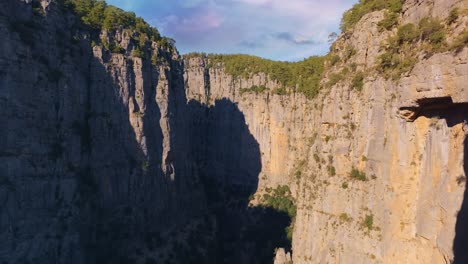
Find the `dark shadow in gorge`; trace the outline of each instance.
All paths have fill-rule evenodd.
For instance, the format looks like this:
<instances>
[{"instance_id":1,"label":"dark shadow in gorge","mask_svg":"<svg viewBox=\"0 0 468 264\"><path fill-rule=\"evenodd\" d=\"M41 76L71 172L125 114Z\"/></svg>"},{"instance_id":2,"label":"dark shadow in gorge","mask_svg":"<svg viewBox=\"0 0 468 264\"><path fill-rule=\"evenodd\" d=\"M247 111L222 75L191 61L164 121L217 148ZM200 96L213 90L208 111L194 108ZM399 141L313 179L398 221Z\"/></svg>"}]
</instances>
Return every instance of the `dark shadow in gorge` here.
<instances>
[{"instance_id":1,"label":"dark shadow in gorge","mask_svg":"<svg viewBox=\"0 0 468 264\"><path fill-rule=\"evenodd\" d=\"M161 239L162 233L169 229L186 224L196 211L202 211L202 201L195 195L201 187L193 178L185 160L190 148L182 135L187 133L178 120L186 121L185 111L177 111L177 105L185 107L185 96L180 96L183 91L183 83L176 76L165 90L167 100L166 113L164 117L156 95L161 73L149 60L142 60L141 93L137 95L133 59L125 59L125 64L116 66L126 68L125 84L119 83L110 68L106 68L98 59L91 57L88 93L88 114L85 122L90 146L83 155L88 161L88 167L80 173L80 236L85 258L84 263L113 263L130 264L153 259L147 255L150 255L169 242ZM160 123L163 117L169 124L170 135L164 135ZM163 155L163 141L171 142L170 153ZM160 50L160 56L169 61L172 54ZM135 132L139 127L144 138L140 142ZM137 125L130 120L130 116L141 118ZM104 62L108 62L110 54L104 53ZM172 71L177 71L178 64L174 62ZM138 105L136 100L139 96L143 98Z\"/></svg>"},{"instance_id":2,"label":"dark shadow in gorge","mask_svg":"<svg viewBox=\"0 0 468 264\"><path fill-rule=\"evenodd\" d=\"M83 205L81 215L86 218L81 232L87 259L85 263L134 263L138 260L169 263L273 263L275 248L282 247L289 251L292 247L285 230L292 220L287 214L270 208L248 206L250 196L256 192L262 165L259 144L250 132L243 115L236 104L226 99L216 101L213 106L207 106L196 101L186 102L180 70L181 65L173 65L167 93L171 148L165 159L166 173L162 169L162 145L163 137L160 125L162 111L154 99L159 73L147 68L143 72L152 76L144 76L145 110L142 129L146 138L146 154L137 141L129 118L129 111L140 112L144 109L130 109L113 78L99 61L92 61L93 78L90 82L90 114L87 122L90 128L89 136L94 142L89 150L90 166L88 172L92 189L85 194L87 203ZM135 93L132 83L127 92L131 101ZM133 82L134 76L128 76L128 81ZM143 67L150 67L145 61ZM172 172L175 178L171 179Z\"/></svg>"},{"instance_id":3,"label":"dark shadow in gorge","mask_svg":"<svg viewBox=\"0 0 468 264\"><path fill-rule=\"evenodd\" d=\"M164 185L163 174L160 168L162 147L162 133L158 123L161 116L159 109L155 102L145 101L144 132L149 138L146 143L147 149L145 153L136 139L136 135L129 119L130 112L138 113L144 111L136 106L135 99L135 77L130 69L134 66L130 60L126 60L123 66L129 69L125 77L128 82L127 86L117 83L114 76L102 64L99 60L91 56L89 73L87 117L85 121L89 142L82 142L87 148L83 156L87 159L88 166L79 175L80 212L81 222L79 231L82 245L85 255L85 263L130 263L136 247L143 238L146 232L153 230L154 224L160 222L158 216L163 210L155 205L154 201L167 198L164 192L160 186ZM144 76L146 81L143 85L143 91L152 95L150 80L157 79L159 76ZM108 62L110 54L104 53L103 58L104 62ZM149 69L144 69L144 73L151 73ZM129 104L135 105L134 109L130 109Z\"/></svg>"},{"instance_id":4,"label":"dark shadow in gorge","mask_svg":"<svg viewBox=\"0 0 468 264\"><path fill-rule=\"evenodd\" d=\"M468 263L468 190L467 186L468 166L468 137L465 136L464 144L464 167L465 177L459 177L460 184L465 184L465 189L464 196L461 208L457 216L457 220L455 230L455 236L453 248L454 252L454 264L463 264ZM468 131L465 131L465 135L467 136Z\"/></svg>"},{"instance_id":5,"label":"dark shadow in gorge","mask_svg":"<svg viewBox=\"0 0 468 264\"><path fill-rule=\"evenodd\" d=\"M182 228L197 219L206 220L206 225L192 243L181 241L194 249L203 236L209 238L200 255L188 255L175 244L166 263L271 263L275 247L290 247L283 229L291 222L287 215L268 208L248 208L248 197L256 191L261 164L259 146L249 131L242 114L234 103L223 99L210 108L192 101L187 108L181 65L171 59L173 54L164 54L171 66L167 93L161 106L156 100L156 88L161 72L147 60L143 60L142 78L144 95L135 93L136 75L132 59L127 56L111 63L109 52L104 52L103 59L106 65L92 55L90 40L77 41L71 33L83 34L77 29L58 33L59 25L53 15L44 17L50 20L50 31L34 30L33 39L52 39L63 41L59 50L53 45L48 45L53 52L47 53L38 45L27 52L45 55L49 70L56 69L53 86L49 80L36 85L32 83L24 88L27 95L20 101L33 96L51 98L42 105L44 116L37 115L29 122L40 127L41 134L33 140L43 141L54 150L52 159L36 153L33 158L41 158L59 168L51 177L57 178L56 200L33 212L27 208L35 202L26 200L26 209L13 208L25 214L15 219L18 223L35 218L44 222L30 238L20 237L24 246L7 251L8 263L70 263L74 264L139 263L158 263L152 257L164 251L163 247L171 242L162 234L166 230ZM143 147L135 132L135 123L130 119L136 114L144 116L138 123L147 139ZM191 134L186 124L190 118L198 119L200 123L191 127L203 133ZM145 109L130 106L139 95L144 97ZM35 109L20 103L20 108L11 111L36 113ZM162 121L171 128L170 135L163 135ZM45 133L57 135L55 144L50 143ZM197 157L198 168L191 168L191 156ZM163 158L163 144L168 142L170 150ZM21 249L28 251L23 262L16 258L22 255ZM51 5L51 12L63 12L57 6ZM49 72L41 71L39 76L47 80ZM69 55L73 58L67 64L61 60ZM63 196L70 196L68 204L63 204ZM75 67L71 70L62 68L63 64ZM32 250L38 246L44 246L44 250ZM49 57L60 50L60 56ZM45 190L36 191L46 197ZM51 97L47 89L54 89ZM31 178L40 178L36 172ZM50 224L50 231L43 227ZM69 98L80 98L76 102Z\"/></svg>"},{"instance_id":6,"label":"dark shadow in gorge","mask_svg":"<svg viewBox=\"0 0 468 264\"><path fill-rule=\"evenodd\" d=\"M259 144L250 132L243 115L236 104L227 99L216 100L214 105L209 107L193 100L189 102L189 109L192 125L191 129L192 147L192 152L198 165L201 181L204 187L207 201L208 211L207 221L211 223L208 229L213 233L212 240L207 244L208 254L200 260L187 258L184 263L272 263L274 258L274 252L276 248L283 247L290 251L291 245L286 236L285 228L290 224L291 220L287 214L270 208L248 206L250 196L257 191L261 166L261 155Z\"/></svg>"}]
</instances>

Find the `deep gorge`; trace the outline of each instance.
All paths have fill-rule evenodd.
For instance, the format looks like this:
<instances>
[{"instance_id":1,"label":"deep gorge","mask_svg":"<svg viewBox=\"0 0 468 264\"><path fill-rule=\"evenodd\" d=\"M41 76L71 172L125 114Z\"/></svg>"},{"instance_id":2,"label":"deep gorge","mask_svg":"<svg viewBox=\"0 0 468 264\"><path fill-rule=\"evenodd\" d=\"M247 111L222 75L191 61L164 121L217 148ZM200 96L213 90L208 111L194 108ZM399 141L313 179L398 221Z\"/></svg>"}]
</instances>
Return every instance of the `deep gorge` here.
<instances>
[{"instance_id":1,"label":"deep gorge","mask_svg":"<svg viewBox=\"0 0 468 264\"><path fill-rule=\"evenodd\" d=\"M465 263L467 242L467 160L468 48L424 51L428 44L421 40L402 45L405 55L412 46L419 52L412 68L405 73L396 68L382 72L376 68L383 55L393 51L380 45L398 32L397 27L384 31L378 24L386 16L384 10L373 9L337 38L328 57L307 60L298 66L291 66L292 75L282 82L271 77L278 71L234 74L223 56L196 54L181 56L168 40L149 30L149 39L136 42L137 33L120 26L113 30L92 31L61 1L5 0L0 9L0 108L2 114L0 145L0 263L276 263ZM428 16L444 21L454 7L466 10L466 2L456 0L406 0L398 14L398 24L415 23ZM453 23L444 25L449 43L465 32L468 18L463 12ZM310 76L295 87L290 84L307 65ZM280 63L265 61L266 66L282 67Z\"/></svg>"}]
</instances>

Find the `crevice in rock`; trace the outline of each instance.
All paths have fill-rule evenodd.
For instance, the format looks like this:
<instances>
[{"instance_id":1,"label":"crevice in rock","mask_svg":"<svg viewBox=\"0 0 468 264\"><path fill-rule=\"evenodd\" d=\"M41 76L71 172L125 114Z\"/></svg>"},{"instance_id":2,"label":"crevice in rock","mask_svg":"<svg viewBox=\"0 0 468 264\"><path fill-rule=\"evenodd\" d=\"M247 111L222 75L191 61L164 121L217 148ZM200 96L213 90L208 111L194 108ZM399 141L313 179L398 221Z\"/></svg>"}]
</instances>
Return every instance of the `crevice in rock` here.
<instances>
[{"instance_id":1,"label":"crevice in rock","mask_svg":"<svg viewBox=\"0 0 468 264\"><path fill-rule=\"evenodd\" d=\"M204 89L206 101L205 103L208 105L210 100L210 89L211 91L210 77L209 68L208 67L204 67Z\"/></svg>"},{"instance_id":2,"label":"crevice in rock","mask_svg":"<svg viewBox=\"0 0 468 264\"><path fill-rule=\"evenodd\" d=\"M454 103L451 97L436 97L434 98L427 98L417 99L415 106L408 106L400 107L398 113L399 116L409 122L415 121L418 117L423 116L430 118L439 118L446 119L448 127L451 127L457 124L466 122L468 110L468 103Z\"/></svg>"}]
</instances>

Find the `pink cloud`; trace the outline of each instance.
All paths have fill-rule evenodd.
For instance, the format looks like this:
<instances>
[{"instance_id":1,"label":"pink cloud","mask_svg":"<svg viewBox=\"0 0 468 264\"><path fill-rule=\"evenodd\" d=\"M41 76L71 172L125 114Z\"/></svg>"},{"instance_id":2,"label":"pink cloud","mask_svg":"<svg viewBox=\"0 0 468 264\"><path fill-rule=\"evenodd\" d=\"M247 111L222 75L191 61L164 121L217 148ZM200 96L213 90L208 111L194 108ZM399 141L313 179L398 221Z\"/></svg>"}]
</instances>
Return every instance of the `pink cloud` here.
<instances>
[{"instance_id":1,"label":"pink cloud","mask_svg":"<svg viewBox=\"0 0 468 264\"><path fill-rule=\"evenodd\" d=\"M166 24L167 28L171 29L177 32L184 33L198 33L205 32L221 27L221 26L225 18L220 14L212 10L202 13L197 13L193 14L188 17L183 18L175 16L171 16L166 18Z\"/></svg>"}]
</instances>

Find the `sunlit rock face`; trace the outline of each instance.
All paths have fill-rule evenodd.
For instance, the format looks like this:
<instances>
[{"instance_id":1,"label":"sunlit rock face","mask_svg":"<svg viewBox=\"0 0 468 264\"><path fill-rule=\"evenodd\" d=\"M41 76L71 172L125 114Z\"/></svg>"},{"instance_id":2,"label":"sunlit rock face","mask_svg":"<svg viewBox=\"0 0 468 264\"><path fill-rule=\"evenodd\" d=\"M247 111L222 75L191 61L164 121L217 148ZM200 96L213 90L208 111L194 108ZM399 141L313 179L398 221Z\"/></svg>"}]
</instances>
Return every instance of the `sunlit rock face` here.
<instances>
[{"instance_id":1,"label":"sunlit rock face","mask_svg":"<svg viewBox=\"0 0 468 264\"><path fill-rule=\"evenodd\" d=\"M2 114L0 146L0 263L163 263L169 260L176 263L299 263L436 263L467 263L467 201L466 195L468 114L468 49L421 56L412 71L395 80L389 80L372 70L382 52L380 45L392 33L379 31L377 24L385 15L381 11L366 14L351 33L340 35L334 47L340 55L351 44L357 52L346 64L356 63L357 70L368 72L362 91L353 90L347 80L326 88L314 99L307 99L301 94L276 95L272 91L281 85L262 73L245 78L234 78L220 65L210 65L206 58L181 59L177 52L154 44L147 58L157 57L156 62L131 56L132 46L125 32L101 32L101 36L112 39L125 48L124 54L116 54L91 44L89 33L75 26L78 18L62 9L55 1L40 1L45 14L38 16L32 11L31 1L7 0L0 9L0 108ZM297 206L292 243L286 239L284 230L291 220L286 214L259 206L266 189L289 185ZM428 15L444 19L453 7L466 8L464 1L405 1L400 23L415 22ZM466 15L450 28L451 35L466 29ZM266 87L270 90L259 94L241 91L254 85ZM328 83L330 74L341 70L339 65L326 71L322 83ZM365 176L365 180L351 178L353 171Z\"/></svg>"},{"instance_id":2,"label":"sunlit rock face","mask_svg":"<svg viewBox=\"0 0 468 264\"><path fill-rule=\"evenodd\" d=\"M227 98L235 102L244 115L250 131L259 144L262 165L257 193L261 196L266 188L288 183L295 195L298 207L298 214L295 221L292 249L293 263L447 263L454 259L457 264L467 261L462 249L466 242L466 203L465 199L467 114L468 52L466 48L458 52L444 52L420 59L411 72L403 75L397 80L387 80L376 72L364 79L364 89L360 92L352 89L349 83L343 82L326 89L315 100L307 100L301 94L277 95L271 92L280 85L261 73L246 79L234 79L221 67L210 65L204 58L189 58L185 62L186 97L205 102L212 102L221 98ZM392 32L381 32L376 25L384 16L383 11L365 15L352 32L341 36L334 45L339 55L350 44L356 49L356 54L346 64L356 63L359 70L372 73L381 51L380 45ZM423 17L432 16L444 20L453 7L465 8L463 1L408 1L404 4L401 24L416 23ZM262 93L241 93L243 88L255 86L264 85L271 91ZM365 173L367 181L354 180L349 176L353 168ZM466 16L450 29L454 35L466 28ZM283 251L279 251L277 262L286 262ZM328 70L325 75L342 70L339 66ZM372 226L365 223L372 216ZM209 84L210 89L207 94L205 87Z\"/></svg>"}]
</instances>

